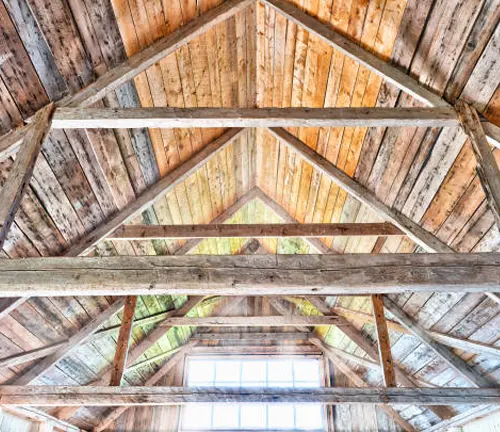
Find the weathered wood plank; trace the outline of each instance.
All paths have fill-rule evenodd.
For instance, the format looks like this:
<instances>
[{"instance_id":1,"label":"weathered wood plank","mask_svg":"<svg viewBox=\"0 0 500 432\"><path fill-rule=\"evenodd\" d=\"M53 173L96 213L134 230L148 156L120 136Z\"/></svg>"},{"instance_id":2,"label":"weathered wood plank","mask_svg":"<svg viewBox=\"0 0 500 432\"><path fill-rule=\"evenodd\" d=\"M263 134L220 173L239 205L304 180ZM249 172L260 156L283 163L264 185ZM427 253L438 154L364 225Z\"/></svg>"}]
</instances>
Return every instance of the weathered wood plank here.
<instances>
[{"instance_id":1,"label":"weathered wood plank","mask_svg":"<svg viewBox=\"0 0 500 432\"><path fill-rule=\"evenodd\" d=\"M63 405L109 406L172 405L191 403L310 403L333 404L368 403L413 404L432 405L439 404L500 404L500 388L494 388L363 388L343 388L339 387L314 389L308 388L262 388L148 387L57 386L0 386L0 400L2 405L58 406Z\"/></svg>"},{"instance_id":2,"label":"weathered wood plank","mask_svg":"<svg viewBox=\"0 0 500 432\"><path fill-rule=\"evenodd\" d=\"M74 349L85 342L96 330L122 308L124 303L122 299L118 299L104 311L93 319L79 331L68 339L69 340L55 352L41 361L37 363L20 376L15 378L12 382L16 385L27 385L41 376L50 368L70 353Z\"/></svg>"},{"instance_id":3,"label":"weathered wood plank","mask_svg":"<svg viewBox=\"0 0 500 432\"><path fill-rule=\"evenodd\" d=\"M249 332L229 333L224 333L199 333L192 337L192 340L201 341L233 341L237 340L250 341L283 341L294 340L298 341L303 340L309 340L311 333L297 332L276 332L272 333L266 332L253 333Z\"/></svg>"},{"instance_id":4,"label":"weathered wood plank","mask_svg":"<svg viewBox=\"0 0 500 432\"><path fill-rule=\"evenodd\" d=\"M2 248L14 219L22 198L29 185L36 161L39 155L44 142L47 138L50 128L52 115L54 110L54 105L50 104L38 112L24 137L20 153L18 153L13 166L4 185L0 191L0 250Z\"/></svg>"},{"instance_id":5,"label":"weathered wood plank","mask_svg":"<svg viewBox=\"0 0 500 432\"><path fill-rule=\"evenodd\" d=\"M479 254L431 254L331 255L315 255L181 256L140 256L71 258L65 257L38 258L19 260L1 260L0 265L0 297L38 296L97 295L144 295L167 294L212 295L360 295L388 293L400 293L401 291L468 292L500 291L500 253L483 253Z\"/></svg>"},{"instance_id":6,"label":"weathered wood plank","mask_svg":"<svg viewBox=\"0 0 500 432\"><path fill-rule=\"evenodd\" d=\"M406 108L400 107L394 108L366 107L330 108L203 108L193 108L152 107L154 108L58 108L54 115L52 127L56 129L87 128L185 128L200 127L204 128L227 127L404 127L408 126L423 127L450 127L459 125L457 113L453 108Z\"/></svg>"},{"instance_id":7,"label":"weathered wood plank","mask_svg":"<svg viewBox=\"0 0 500 432\"><path fill-rule=\"evenodd\" d=\"M124 308L121 325L116 346L116 350L111 373L110 386L120 386L124 371L128 354L132 329L134 318L134 314L137 301L137 296L127 296L124 302Z\"/></svg>"},{"instance_id":8,"label":"weathered wood plank","mask_svg":"<svg viewBox=\"0 0 500 432\"><path fill-rule=\"evenodd\" d=\"M384 310L383 300L381 295L372 295L373 314L375 323L379 353L380 363L382 367L384 383L386 387L396 387L396 379L394 366L391 352L390 341Z\"/></svg>"},{"instance_id":9,"label":"weathered wood plank","mask_svg":"<svg viewBox=\"0 0 500 432\"><path fill-rule=\"evenodd\" d=\"M26 301L26 298L18 297L20 298L0 298L0 320L7 316L12 311L22 304Z\"/></svg>"},{"instance_id":10,"label":"weathered wood plank","mask_svg":"<svg viewBox=\"0 0 500 432\"><path fill-rule=\"evenodd\" d=\"M123 225L108 236L108 240L127 240L193 238L249 238L256 237L260 238L267 237L314 237L319 238L333 236L381 236L404 235L402 231L390 223L366 223L312 224L286 223L284 224L215 224L183 225Z\"/></svg>"},{"instance_id":11,"label":"weathered wood plank","mask_svg":"<svg viewBox=\"0 0 500 432\"><path fill-rule=\"evenodd\" d=\"M390 208L383 203L371 192L317 153L300 140L285 130L280 128L267 129L274 136L293 150L302 156L306 161L341 187L354 197L390 221L409 236L415 242L429 252L454 252L451 248L441 241L436 237L422 228L412 220L396 210Z\"/></svg>"},{"instance_id":12,"label":"weathered wood plank","mask_svg":"<svg viewBox=\"0 0 500 432\"><path fill-rule=\"evenodd\" d=\"M498 406L492 405L481 406L477 406L459 414L449 419L443 421L434 425L426 430L426 432L447 432L468 423L485 416L490 415L499 410Z\"/></svg>"},{"instance_id":13,"label":"weathered wood plank","mask_svg":"<svg viewBox=\"0 0 500 432\"><path fill-rule=\"evenodd\" d=\"M431 336L426 333L424 329L402 310L399 306L386 296L383 296L384 307L390 312L415 336L423 343L432 350L460 375L470 383L477 387L489 387L496 385L490 380L474 370L463 360L446 347L434 340Z\"/></svg>"},{"instance_id":14,"label":"weathered wood plank","mask_svg":"<svg viewBox=\"0 0 500 432\"><path fill-rule=\"evenodd\" d=\"M474 108L471 107L463 101L459 100L456 104L456 107L462 128L465 133L468 137L472 145L477 161L477 172L480 179L491 210L493 211L498 228L500 228L500 170L489 145L478 115Z\"/></svg>"},{"instance_id":15,"label":"weathered wood plank","mask_svg":"<svg viewBox=\"0 0 500 432\"><path fill-rule=\"evenodd\" d=\"M138 215L163 195L167 193L197 170L201 166L241 136L244 130L242 129L231 129L207 145L188 160L170 172L159 181L139 195L136 200L123 209L106 222L87 234L66 251L65 256L75 256L84 254L88 252L100 241L105 238L118 227L130 219Z\"/></svg>"}]
</instances>

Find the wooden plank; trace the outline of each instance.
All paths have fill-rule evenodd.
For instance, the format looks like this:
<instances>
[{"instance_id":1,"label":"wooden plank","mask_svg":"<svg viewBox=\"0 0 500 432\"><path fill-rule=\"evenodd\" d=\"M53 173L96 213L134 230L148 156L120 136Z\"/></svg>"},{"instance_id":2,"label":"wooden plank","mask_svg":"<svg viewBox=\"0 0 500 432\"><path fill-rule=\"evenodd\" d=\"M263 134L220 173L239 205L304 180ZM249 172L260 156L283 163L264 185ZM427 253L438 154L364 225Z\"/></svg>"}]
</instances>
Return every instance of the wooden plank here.
<instances>
[{"instance_id":1,"label":"wooden plank","mask_svg":"<svg viewBox=\"0 0 500 432\"><path fill-rule=\"evenodd\" d=\"M12 311L22 304L28 299L20 297L18 298L0 298L0 320L7 316Z\"/></svg>"},{"instance_id":2,"label":"wooden plank","mask_svg":"<svg viewBox=\"0 0 500 432\"><path fill-rule=\"evenodd\" d=\"M20 260L0 260L0 297L38 296L99 295L161 295L166 294L215 295L362 295L399 293L402 291L467 292L500 291L500 253L481 253L477 254L440 254L318 255L297 256L293 255L185 256L130 256L70 258L64 257L31 258Z\"/></svg>"},{"instance_id":3,"label":"wooden plank","mask_svg":"<svg viewBox=\"0 0 500 432\"><path fill-rule=\"evenodd\" d=\"M436 108L406 108L402 107L390 108L373 107L323 108L210 108L204 107L194 108L154 107L152 108L58 108L55 112L52 125L53 129L90 128L139 128L143 127L156 128L173 128L258 127L404 127L408 126L423 127L451 127L459 125L457 113L452 107Z\"/></svg>"},{"instance_id":4,"label":"wooden plank","mask_svg":"<svg viewBox=\"0 0 500 432\"><path fill-rule=\"evenodd\" d=\"M497 385L490 380L474 370L463 360L450 350L439 343L426 333L424 329L402 310L399 306L386 296L383 296L384 307L392 314L415 336L423 343L433 351L462 377L476 387L489 387Z\"/></svg>"},{"instance_id":5,"label":"wooden plank","mask_svg":"<svg viewBox=\"0 0 500 432\"><path fill-rule=\"evenodd\" d=\"M392 356L391 351L389 334L385 317L382 295L372 295L373 315L374 316L377 339L379 351L380 362L382 369L384 382L386 387L396 387L396 379Z\"/></svg>"},{"instance_id":6,"label":"wooden plank","mask_svg":"<svg viewBox=\"0 0 500 432\"><path fill-rule=\"evenodd\" d=\"M185 162L173 170L152 186L140 194L137 199L94 230L85 235L84 237L74 244L66 251L65 256L73 256L82 255L88 253L97 243L105 238L119 226L129 220L139 215L159 198L170 191L201 167L209 160L215 156L241 136L242 136L244 129L231 129L216 139L211 142Z\"/></svg>"},{"instance_id":7,"label":"wooden plank","mask_svg":"<svg viewBox=\"0 0 500 432\"><path fill-rule=\"evenodd\" d=\"M10 406L4 407L2 409L13 413L18 416L26 418L34 421L35 422L49 423L56 427L56 431L73 432L80 432L81 429L67 422L58 419L43 411L36 409L32 407L27 407ZM40 427L37 431L41 431Z\"/></svg>"},{"instance_id":8,"label":"wooden plank","mask_svg":"<svg viewBox=\"0 0 500 432\"><path fill-rule=\"evenodd\" d=\"M371 223L307 224L290 223L286 224L215 224L183 225L123 225L108 236L108 240L133 240L156 239L191 238L250 238L255 237L259 238L266 237L308 237L317 238L333 236L380 236L405 235L402 231L390 223Z\"/></svg>"},{"instance_id":9,"label":"wooden plank","mask_svg":"<svg viewBox=\"0 0 500 432\"><path fill-rule=\"evenodd\" d=\"M357 387L370 387L363 378L362 378L343 361L331 348L331 347L318 338L310 338L311 343L320 348L323 352L339 370ZM394 409L387 405L383 404L381 406L388 416L392 419L407 432L416 431L413 427L397 413Z\"/></svg>"},{"instance_id":10,"label":"wooden plank","mask_svg":"<svg viewBox=\"0 0 500 432\"><path fill-rule=\"evenodd\" d=\"M460 100L455 104L462 128L468 137L472 145L477 162L477 172L480 179L491 210L495 218L498 227L500 230L500 170L489 145L483 128L476 110L463 101Z\"/></svg>"},{"instance_id":11,"label":"wooden plank","mask_svg":"<svg viewBox=\"0 0 500 432\"><path fill-rule=\"evenodd\" d=\"M30 368L20 376L13 379L12 383L16 385L27 385L41 376L49 369L70 353L71 351L87 341L90 336L103 324L108 320L123 307L124 303L122 299L118 299L104 311L94 318L78 332L69 338L67 342L63 345L55 352Z\"/></svg>"},{"instance_id":12,"label":"wooden plank","mask_svg":"<svg viewBox=\"0 0 500 432\"><path fill-rule=\"evenodd\" d=\"M110 386L120 386L124 371L128 354L132 329L134 318L134 314L137 301L137 296L127 296L124 303L124 308L121 325L116 346L116 350L111 373Z\"/></svg>"},{"instance_id":13,"label":"wooden plank","mask_svg":"<svg viewBox=\"0 0 500 432\"><path fill-rule=\"evenodd\" d=\"M111 406L132 406L175 405L191 403L302 403L337 404L365 403L416 404L427 405L444 404L500 404L500 388L343 388L339 387L327 388L295 388L291 389L281 388L259 388L149 387L145 386L135 387L67 386L0 386L0 398L2 405L58 406L62 405Z\"/></svg>"},{"instance_id":14,"label":"wooden plank","mask_svg":"<svg viewBox=\"0 0 500 432\"><path fill-rule=\"evenodd\" d=\"M441 241L436 237L422 228L412 220L401 213L388 207L383 203L370 191L354 180L327 160L318 154L297 138L285 130L280 128L267 129L274 136L293 150L299 154L309 163L319 171L328 177L351 195L390 221L409 236L412 240L429 252L454 252L451 248Z\"/></svg>"},{"instance_id":15,"label":"wooden plank","mask_svg":"<svg viewBox=\"0 0 500 432\"><path fill-rule=\"evenodd\" d=\"M237 340L250 341L289 341L293 340L298 341L309 340L311 333L295 332L281 332L277 333L261 332L257 333L245 332L236 333L232 332L230 333L200 333L195 335L191 340L202 341L233 341Z\"/></svg>"},{"instance_id":16,"label":"wooden plank","mask_svg":"<svg viewBox=\"0 0 500 432\"><path fill-rule=\"evenodd\" d=\"M139 52L117 66L109 70L94 82L77 93L58 101L57 106L62 107L82 107L89 106L100 100L108 93L114 90L174 52L208 31L215 26L250 5L253 0L229 0L210 10ZM25 126L0 138L1 159L4 152L12 153L19 144L19 139L27 133L29 127ZM4 137L8 139L8 143L3 143Z\"/></svg>"},{"instance_id":17,"label":"wooden plank","mask_svg":"<svg viewBox=\"0 0 500 432\"><path fill-rule=\"evenodd\" d=\"M8 233L18 210L22 199L26 190L29 186L36 161L39 155L44 142L47 138L51 125L51 120L54 109L54 104L50 104L38 112L24 137L21 147L21 151L17 156L5 183L0 191L0 202L2 203L0 207L0 249L2 249Z\"/></svg>"},{"instance_id":18,"label":"wooden plank","mask_svg":"<svg viewBox=\"0 0 500 432\"><path fill-rule=\"evenodd\" d=\"M322 353L316 347L309 345L256 345L233 345L199 346L194 347L192 351L193 355L198 354L204 357L209 356L264 356L274 355L285 356L317 356Z\"/></svg>"},{"instance_id":19,"label":"wooden plank","mask_svg":"<svg viewBox=\"0 0 500 432\"><path fill-rule=\"evenodd\" d=\"M483 405L474 407L451 418L444 421L438 423L426 429L426 432L448 432L454 429L473 421L478 419L492 414L498 411L500 407L493 405Z\"/></svg>"}]
</instances>

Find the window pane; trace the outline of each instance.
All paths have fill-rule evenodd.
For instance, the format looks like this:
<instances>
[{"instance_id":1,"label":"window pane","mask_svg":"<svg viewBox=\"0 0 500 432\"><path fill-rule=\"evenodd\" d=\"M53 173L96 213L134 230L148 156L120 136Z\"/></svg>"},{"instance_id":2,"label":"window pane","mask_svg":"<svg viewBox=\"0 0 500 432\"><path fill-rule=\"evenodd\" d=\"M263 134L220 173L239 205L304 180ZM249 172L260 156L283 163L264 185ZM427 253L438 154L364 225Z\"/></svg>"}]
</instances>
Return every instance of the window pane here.
<instances>
[{"instance_id":1,"label":"window pane","mask_svg":"<svg viewBox=\"0 0 500 432\"><path fill-rule=\"evenodd\" d=\"M244 385L249 382L256 382L254 381L265 382L266 380L266 361L242 361L242 381Z\"/></svg>"},{"instance_id":2,"label":"window pane","mask_svg":"<svg viewBox=\"0 0 500 432\"><path fill-rule=\"evenodd\" d=\"M294 361L294 376L296 381L304 381L317 382L319 385L320 377L319 366L317 361L304 360L302 361Z\"/></svg>"},{"instance_id":3,"label":"window pane","mask_svg":"<svg viewBox=\"0 0 500 432\"><path fill-rule=\"evenodd\" d=\"M215 381L217 385L223 385L223 383L234 382L239 383L240 379L240 369L241 361L220 361L216 363L216 370Z\"/></svg>"},{"instance_id":4,"label":"window pane","mask_svg":"<svg viewBox=\"0 0 500 432\"><path fill-rule=\"evenodd\" d=\"M241 405L241 428L245 429L258 428L266 428L267 419L266 406L264 405Z\"/></svg>"},{"instance_id":5,"label":"window pane","mask_svg":"<svg viewBox=\"0 0 500 432\"><path fill-rule=\"evenodd\" d=\"M186 430L188 429L195 430L209 430L211 427L211 421L212 405L188 405L183 408L182 428Z\"/></svg>"},{"instance_id":6,"label":"window pane","mask_svg":"<svg viewBox=\"0 0 500 432\"><path fill-rule=\"evenodd\" d=\"M293 405L268 405L268 416L269 420L268 427L277 429L294 428L294 410Z\"/></svg>"},{"instance_id":7,"label":"window pane","mask_svg":"<svg viewBox=\"0 0 500 432\"><path fill-rule=\"evenodd\" d=\"M214 405L213 412L213 421L212 425L214 429L238 428L239 416L239 410L237 405L224 404L222 405Z\"/></svg>"},{"instance_id":8,"label":"window pane","mask_svg":"<svg viewBox=\"0 0 500 432\"><path fill-rule=\"evenodd\" d=\"M321 405L313 404L304 404L302 405L298 405L295 407L296 411L296 427L302 429L323 429L323 411Z\"/></svg>"},{"instance_id":9,"label":"window pane","mask_svg":"<svg viewBox=\"0 0 500 432\"><path fill-rule=\"evenodd\" d=\"M269 361L268 366L268 380L275 382L279 381L282 382L293 382L292 367L292 361L286 360L282 361Z\"/></svg>"},{"instance_id":10,"label":"window pane","mask_svg":"<svg viewBox=\"0 0 500 432\"><path fill-rule=\"evenodd\" d=\"M194 360L190 360L188 366L189 371L188 376L188 385L198 385L198 383L213 383L215 366L215 361Z\"/></svg>"}]
</instances>

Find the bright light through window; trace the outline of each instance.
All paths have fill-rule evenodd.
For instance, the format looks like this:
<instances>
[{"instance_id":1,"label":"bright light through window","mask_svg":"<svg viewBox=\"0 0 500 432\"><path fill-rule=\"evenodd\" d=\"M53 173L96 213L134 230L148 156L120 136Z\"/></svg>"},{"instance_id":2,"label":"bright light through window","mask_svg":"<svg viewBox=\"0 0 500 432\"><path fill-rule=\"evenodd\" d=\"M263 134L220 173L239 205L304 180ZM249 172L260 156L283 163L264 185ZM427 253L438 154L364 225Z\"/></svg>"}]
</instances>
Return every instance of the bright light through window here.
<instances>
[{"instance_id":1,"label":"bright light through window","mask_svg":"<svg viewBox=\"0 0 500 432\"><path fill-rule=\"evenodd\" d=\"M193 358L188 360L187 367L187 386L244 387L320 387L320 368L318 359L236 359L199 359ZM196 404L184 406L180 430L184 432L192 431L259 430L294 430L323 431L323 407L319 404L302 404L298 405L276 404L225 404L203 405Z\"/></svg>"}]
</instances>

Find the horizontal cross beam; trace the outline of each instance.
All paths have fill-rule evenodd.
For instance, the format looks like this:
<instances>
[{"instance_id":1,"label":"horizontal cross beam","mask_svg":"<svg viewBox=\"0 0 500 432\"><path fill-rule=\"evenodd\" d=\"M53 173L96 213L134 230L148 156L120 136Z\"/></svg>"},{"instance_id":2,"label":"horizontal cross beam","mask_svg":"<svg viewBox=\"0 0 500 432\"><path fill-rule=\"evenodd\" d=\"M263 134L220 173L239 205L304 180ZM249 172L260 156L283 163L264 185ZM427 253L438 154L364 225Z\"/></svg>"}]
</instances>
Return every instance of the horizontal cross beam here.
<instances>
[{"instance_id":1,"label":"horizontal cross beam","mask_svg":"<svg viewBox=\"0 0 500 432\"><path fill-rule=\"evenodd\" d=\"M258 295L365 295L381 293L392 294L403 291L468 292L500 291L500 253L482 253L478 254L385 254L319 255L177 256L74 257L31 258L20 260L0 260L0 297L92 295L210 295L237 296Z\"/></svg>"},{"instance_id":2,"label":"horizontal cross beam","mask_svg":"<svg viewBox=\"0 0 500 432\"><path fill-rule=\"evenodd\" d=\"M134 240L157 239L192 238L256 238L271 237L275 238L290 237L313 237L313 238L349 236L384 236L405 235L400 229L389 223L320 223L316 224L312 223L304 224L291 223L287 224L219 224L185 225L123 225L108 236L108 240Z\"/></svg>"},{"instance_id":3,"label":"horizontal cross beam","mask_svg":"<svg viewBox=\"0 0 500 432\"><path fill-rule=\"evenodd\" d=\"M448 404L500 404L500 388L479 389L475 388L318 388L230 388L198 387L142 387L62 386L0 386L0 400L2 405L58 406L65 405L105 406L176 405L190 403L310 403L333 404L369 403L378 404L414 404L425 405Z\"/></svg>"},{"instance_id":4,"label":"horizontal cross beam","mask_svg":"<svg viewBox=\"0 0 500 432\"><path fill-rule=\"evenodd\" d=\"M453 108L446 107L434 108L410 108L398 107L394 108L374 107L322 108L204 108L148 107L150 108L57 108L51 127L58 129L77 128L137 128L148 127L153 128L230 127L394 127L414 126L419 127L443 127L459 125L458 115Z\"/></svg>"}]
</instances>

